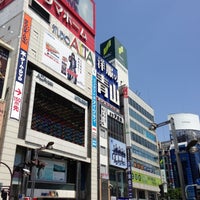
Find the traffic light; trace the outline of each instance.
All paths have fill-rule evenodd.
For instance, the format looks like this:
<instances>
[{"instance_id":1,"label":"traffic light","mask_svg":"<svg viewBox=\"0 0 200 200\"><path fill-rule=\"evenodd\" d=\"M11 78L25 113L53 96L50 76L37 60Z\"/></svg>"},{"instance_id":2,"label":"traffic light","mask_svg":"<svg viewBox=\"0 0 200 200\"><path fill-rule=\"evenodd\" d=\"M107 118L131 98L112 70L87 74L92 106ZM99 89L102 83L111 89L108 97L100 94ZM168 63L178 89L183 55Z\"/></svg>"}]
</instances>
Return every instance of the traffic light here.
<instances>
[{"instance_id":1,"label":"traffic light","mask_svg":"<svg viewBox=\"0 0 200 200\"><path fill-rule=\"evenodd\" d=\"M43 169L46 165L47 164L42 161L38 160L37 159L37 163L36 167L40 169Z\"/></svg>"},{"instance_id":2,"label":"traffic light","mask_svg":"<svg viewBox=\"0 0 200 200\"><path fill-rule=\"evenodd\" d=\"M33 160L26 162L26 165L29 167L33 167L34 166L40 169L42 169L46 166L46 162L45 164L44 162L37 159L35 160Z\"/></svg>"},{"instance_id":3,"label":"traffic light","mask_svg":"<svg viewBox=\"0 0 200 200\"><path fill-rule=\"evenodd\" d=\"M26 161L26 165L29 167L37 166L38 162L38 160L31 160L27 162Z\"/></svg>"}]
</instances>

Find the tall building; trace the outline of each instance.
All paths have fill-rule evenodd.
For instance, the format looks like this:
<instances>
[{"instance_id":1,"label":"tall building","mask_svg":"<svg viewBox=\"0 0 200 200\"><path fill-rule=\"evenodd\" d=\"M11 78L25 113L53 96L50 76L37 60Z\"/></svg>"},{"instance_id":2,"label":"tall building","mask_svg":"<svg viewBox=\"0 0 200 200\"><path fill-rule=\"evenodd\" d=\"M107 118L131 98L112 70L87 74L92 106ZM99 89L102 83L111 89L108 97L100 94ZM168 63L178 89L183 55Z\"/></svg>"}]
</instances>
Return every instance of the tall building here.
<instances>
[{"instance_id":1,"label":"tall building","mask_svg":"<svg viewBox=\"0 0 200 200\"><path fill-rule=\"evenodd\" d=\"M125 122L126 146L130 149L130 157L132 177L133 198L138 199L157 199L160 191L159 186L161 182L159 161L158 156L158 143L155 131L149 131L149 125L154 122L154 110L142 99L138 96L126 86L122 86L120 94L121 106L121 112L124 116ZM132 186L129 184L128 188Z\"/></svg>"},{"instance_id":2,"label":"tall building","mask_svg":"<svg viewBox=\"0 0 200 200\"><path fill-rule=\"evenodd\" d=\"M120 105L118 83L118 73L117 69L105 60L101 55L96 52L96 66L97 88L97 121L99 122L97 127L98 137L98 156L99 188L99 200L107 199L111 196L118 197L126 197L125 184L125 170L127 167L126 151L126 147L124 133L124 119L120 112ZM118 180L118 176L120 177Z\"/></svg>"},{"instance_id":3,"label":"tall building","mask_svg":"<svg viewBox=\"0 0 200 200\"><path fill-rule=\"evenodd\" d=\"M18 194L33 197L56 196L60 198L87 199L97 199L97 157L96 115L93 96L96 87L93 83L95 64L95 5L93 0L80 1L46 0L11 0L0 2L0 50L1 78L0 82L1 112L0 163L0 181L3 188L7 189L11 182L11 194L18 200ZM24 168L26 172L31 171L31 175L27 177L22 173ZM53 144L53 149L49 149L48 144Z\"/></svg>"},{"instance_id":4,"label":"tall building","mask_svg":"<svg viewBox=\"0 0 200 200\"><path fill-rule=\"evenodd\" d=\"M196 188L191 185L196 184L196 181L200 178L199 173L200 151L200 146L198 142L198 140L200 137L200 129L199 116L194 114L188 113L178 113L176 114L172 114L167 117L169 118L173 118L174 120L175 128L177 139L179 149L178 150L180 158L181 166L181 170L183 170L183 183L181 183L180 174L176 159L174 144L170 144L170 154L171 158L174 181L175 187L178 188L181 186L185 188L188 186L192 186L192 187L188 187L187 191L185 192L188 198L188 199L192 199L198 196Z\"/></svg>"},{"instance_id":5,"label":"tall building","mask_svg":"<svg viewBox=\"0 0 200 200\"><path fill-rule=\"evenodd\" d=\"M122 138L126 143L127 170L125 175L123 169L114 169L110 162L110 182L113 186L111 193L111 198L120 197L124 197L138 199L158 199L159 185L161 183L158 156L158 150L156 134L155 132L149 131L149 126L154 120L154 110L144 101L128 88L129 83L127 59L127 53L125 47L119 42L117 38L112 37L101 44L100 48L101 52L101 56L116 68L118 72L118 84L120 92L120 112L124 119L123 126L123 134L121 138L118 136L116 143L116 145L123 149L119 141L123 142ZM108 146L110 151L113 150L112 146ZM110 160L111 158L112 154L110 154Z\"/></svg>"},{"instance_id":6,"label":"tall building","mask_svg":"<svg viewBox=\"0 0 200 200\"><path fill-rule=\"evenodd\" d=\"M164 141L160 143L159 147L159 151L160 165L162 177L162 187L163 191L162 195L166 197L169 196L170 191L172 191L176 188L184 187L184 195L186 199L199 199L200 195L199 186L196 186L198 183L200 177L199 174L200 150L199 140L200 134L200 129L199 116L194 114L188 113L175 113L177 114L172 114L168 116L169 119L173 118L175 127L175 135L177 139L177 143L178 149L175 148L175 141L172 132L170 125L170 137L171 137L170 141ZM178 166L177 159L178 155L180 159L180 167ZM183 179L179 176L183 173ZM178 198L183 194L180 194Z\"/></svg>"}]
</instances>

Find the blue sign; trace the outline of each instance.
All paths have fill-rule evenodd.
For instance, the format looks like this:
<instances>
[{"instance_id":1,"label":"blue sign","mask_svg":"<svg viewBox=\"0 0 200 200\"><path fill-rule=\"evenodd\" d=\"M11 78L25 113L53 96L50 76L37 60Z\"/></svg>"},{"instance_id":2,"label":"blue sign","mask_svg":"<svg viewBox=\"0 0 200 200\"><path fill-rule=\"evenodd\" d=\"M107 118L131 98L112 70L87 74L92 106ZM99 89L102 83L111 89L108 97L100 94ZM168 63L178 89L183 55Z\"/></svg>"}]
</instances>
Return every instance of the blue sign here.
<instances>
[{"instance_id":1,"label":"blue sign","mask_svg":"<svg viewBox=\"0 0 200 200\"><path fill-rule=\"evenodd\" d=\"M96 61L97 79L97 96L113 106L119 109L119 99L118 80L118 72L116 68L109 63L96 52Z\"/></svg>"},{"instance_id":2,"label":"blue sign","mask_svg":"<svg viewBox=\"0 0 200 200\"><path fill-rule=\"evenodd\" d=\"M16 77L16 81L20 82L20 83L24 84L24 81L26 70L27 54L27 52L22 49L20 49L20 53L19 55L17 68Z\"/></svg>"},{"instance_id":3,"label":"blue sign","mask_svg":"<svg viewBox=\"0 0 200 200\"><path fill-rule=\"evenodd\" d=\"M127 160L126 147L125 143L123 143L119 141L112 138L109 138L110 152L110 165L111 165L121 168L126 169L127 167Z\"/></svg>"}]
</instances>

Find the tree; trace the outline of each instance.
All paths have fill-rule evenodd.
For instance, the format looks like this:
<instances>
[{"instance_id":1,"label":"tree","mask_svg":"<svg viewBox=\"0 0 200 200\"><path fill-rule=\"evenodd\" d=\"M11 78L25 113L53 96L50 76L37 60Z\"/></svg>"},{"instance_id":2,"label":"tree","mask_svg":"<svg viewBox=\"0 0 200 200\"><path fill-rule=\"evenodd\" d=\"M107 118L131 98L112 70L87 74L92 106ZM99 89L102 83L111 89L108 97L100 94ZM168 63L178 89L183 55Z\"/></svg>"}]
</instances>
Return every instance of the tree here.
<instances>
[{"instance_id":1,"label":"tree","mask_svg":"<svg viewBox=\"0 0 200 200\"><path fill-rule=\"evenodd\" d=\"M177 200L182 199L181 190L180 188L173 188L175 189L171 188L168 188L168 192L169 193L165 194L166 199L167 197L171 197L169 198L172 199Z\"/></svg>"}]
</instances>

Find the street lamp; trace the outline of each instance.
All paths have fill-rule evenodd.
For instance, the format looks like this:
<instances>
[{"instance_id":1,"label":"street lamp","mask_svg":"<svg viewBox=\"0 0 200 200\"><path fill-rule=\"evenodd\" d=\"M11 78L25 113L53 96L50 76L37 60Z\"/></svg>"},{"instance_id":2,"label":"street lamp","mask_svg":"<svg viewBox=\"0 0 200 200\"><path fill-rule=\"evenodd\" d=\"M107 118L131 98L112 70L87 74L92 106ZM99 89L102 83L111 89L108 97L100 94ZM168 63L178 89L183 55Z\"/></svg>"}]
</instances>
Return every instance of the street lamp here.
<instances>
[{"instance_id":1,"label":"street lamp","mask_svg":"<svg viewBox=\"0 0 200 200\"><path fill-rule=\"evenodd\" d=\"M178 170L179 175L179 179L181 188L182 198L184 200L186 200L185 193L184 187L185 188L184 178L182 166L179 154L179 150L178 143L177 139L175 126L174 121L175 120L171 117L169 120L159 123L160 124L153 123L150 125L149 130L155 131L157 128L170 124L171 128L172 136L173 136L174 146L176 158Z\"/></svg>"},{"instance_id":2,"label":"street lamp","mask_svg":"<svg viewBox=\"0 0 200 200\"><path fill-rule=\"evenodd\" d=\"M50 141L52 142L48 142L48 144L40 147L36 149L34 149L34 156L35 164L39 163L38 162L38 154L39 152L44 150L47 149L53 149L53 146L54 142ZM34 196L35 183L36 181L36 166L34 165L33 164L32 171L31 175L33 180L32 181L31 185L31 189L30 196L32 200Z\"/></svg>"}]
</instances>

